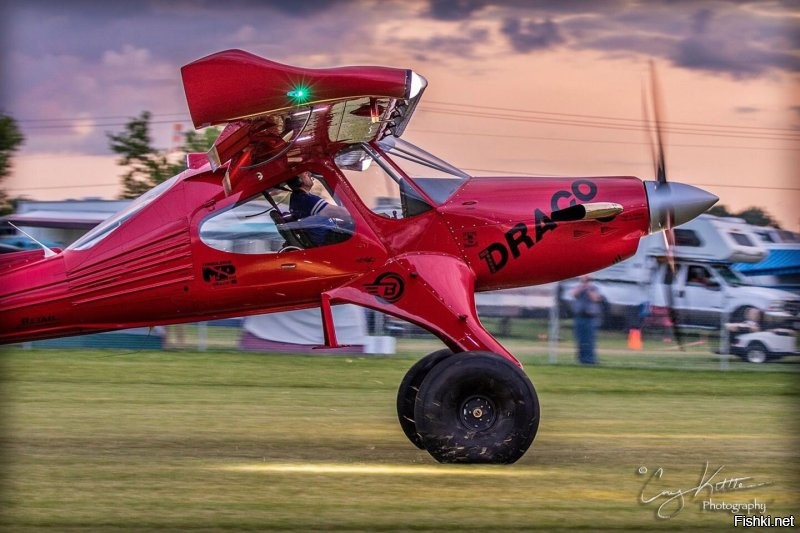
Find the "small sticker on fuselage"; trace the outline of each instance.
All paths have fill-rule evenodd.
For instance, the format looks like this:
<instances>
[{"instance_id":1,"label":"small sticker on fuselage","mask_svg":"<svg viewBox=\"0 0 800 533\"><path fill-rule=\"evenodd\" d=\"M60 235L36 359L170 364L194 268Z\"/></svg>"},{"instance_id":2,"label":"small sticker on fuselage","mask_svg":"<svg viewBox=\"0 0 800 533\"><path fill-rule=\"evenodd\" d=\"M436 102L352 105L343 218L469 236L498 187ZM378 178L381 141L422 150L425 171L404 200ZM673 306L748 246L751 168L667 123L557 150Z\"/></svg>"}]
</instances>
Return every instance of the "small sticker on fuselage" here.
<instances>
[{"instance_id":1,"label":"small sticker on fuselage","mask_svg":"<svg viewBox=\"0 0 800 533\"><path fill-rule=\"evenodd\" d=\"M213 286L234 285L237 283L236 272L235 266L229 261L222 261L220 262L207 263L202 265L202 272L203 280Z\"/></svg>"}]
</instances>

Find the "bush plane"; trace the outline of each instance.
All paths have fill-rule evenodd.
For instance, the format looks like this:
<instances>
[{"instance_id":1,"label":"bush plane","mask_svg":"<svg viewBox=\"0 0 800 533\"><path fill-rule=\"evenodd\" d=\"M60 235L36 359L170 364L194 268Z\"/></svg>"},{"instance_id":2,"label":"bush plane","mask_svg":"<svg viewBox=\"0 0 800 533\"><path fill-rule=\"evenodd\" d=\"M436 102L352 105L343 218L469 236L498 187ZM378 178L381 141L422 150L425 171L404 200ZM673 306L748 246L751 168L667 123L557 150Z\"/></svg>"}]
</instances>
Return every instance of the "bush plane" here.
<instances>
[{"instance_id":1,"label":"bush plane","mask_svg":"<svg viewBox=\"0 0 800 533\"><path fill-rule=\"evenodd\" d=\"M200 321L316 307L320 309L326 347L338 346L330 306L351 303L406 320L435 334L447 347L422 357L401 381L397 398L398 423L410 441L440 462L514 463L529 449L539 427L540 407L535 390L520 362L483 327L476 312L474 293L557 281L595 271L633 255L642 236L668 230L704 212L717 198L693 186L667 182L661 163L656 181L643 181L635 177L473 177L401 138L428 84L424 77L409 69L368 66L310 69L280 64L241 50L226 50L182 66L182 81L194 127L225 126L209 152L187 154L187 170L166 180L62 250L43 249L4 254L0 260L0 343L11 343L137 327ZM292 204L302 188L315 204L304 214Z\"/></svg>"}]
</instances>

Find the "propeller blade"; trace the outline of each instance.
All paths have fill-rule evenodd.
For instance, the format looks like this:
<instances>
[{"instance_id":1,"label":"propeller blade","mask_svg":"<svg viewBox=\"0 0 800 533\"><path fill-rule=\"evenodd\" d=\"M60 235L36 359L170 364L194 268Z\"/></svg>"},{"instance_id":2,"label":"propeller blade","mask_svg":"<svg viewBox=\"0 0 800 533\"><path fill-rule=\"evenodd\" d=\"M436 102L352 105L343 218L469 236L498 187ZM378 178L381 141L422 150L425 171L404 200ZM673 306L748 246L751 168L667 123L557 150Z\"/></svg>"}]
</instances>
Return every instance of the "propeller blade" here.
<instances>
[{"instance_id":1,"label":"propeller blade","mask_svg":"<svg viewBox=\"0 0 800 533\"><path fill-rule=\"evenodd\" d=\"M655 130L655 136L656 146L655 144L656 157L655 161L656 165L656 182L662 185L668 185L667 181L666 172L665 155L663 139L661 118L663 114L659 87L655 65L652 59L649 64L650 72L651 97Z\"/></svg>"},{"instance_id":2,"label":"propeller blade","mask_svg":"<svg viewBox=\"0 0 800 533\"><path fill-rule=\"evenodd\" d=\"M674 278L676 267L674 255L675 238L673 229L676 225L675 201L667 178L665 153L662 126L662 107L659 85L655 65L652 59L649 63L650 106L645 98L643 103L645 110L645 117L655 171L655 186L653 192L653 196L659 206L660 214L658 225L661 229L665 245L665 254L669 270L670 277ZM666 302L674 337L681 350L685 349L682 337L678 325L678 317L675 308L673 285L664 283ZM649 122L648 107L652 109L654 139Z\"/></svg>"},{"instance_id":3,"label":"propeller blade","mask_svg":"<svg viewBox=\"0 0 800 533\"><path fill-rule=\"evenodd\" d=\"M674 275L676 271L675 256L674 252L675 242L675 235L674 228L676 220L675 219L675 209L668 209L665 214L666 216L666 227L662 232L665 244L665 249L667 261L672 274ZM665 183L662 188L669 185Z\"/></svg>"},{"instance_id":4,"label":"propeller blade","mask_svg":"<svg viewBox=\"0 0 800 533\"><path fill-rule=\"evenodd\" d=\"M671 325L673 337L681 351L685 351L685 343L684 345L682 334L678 325L678 314L675 307L674 296L671 283L669 284L664 284L667 309ZM674 277L674 270L673 272L673 279Z\"/></svg>"},{"instance_id":5,"label":"propeller blade","mask_svg":"<svg viewBox=\"0 0 800 533\"><path fill-rule=\"evenodd\" d=\"M673 335L679 348L685 352L685 347L682 335L678 325L678 315L675 307L673 285L676 272L676 266L674 253L675 239L674 231L671 226L662 232L665 241L666 259L672 281L670 284L665 284L667 308L672 328Z\"/></svg>"},{"instance_id":6,"label":"propeller blade","mask_svg":"<svg viewBox=\"0 0 800 533\"><path fill-rule=\"evenodd\" d=\"M647 139L647 143L650 149L651 162L653 163L653 173L656 177L658 174L658 168L657 164L658 156L656 149L656 142L653 136L652 127L652 123L650 115L650 103L648 86L647 82L643 81L641 89L642 118L643 120L643 130Z\"/></svg>"}]
</instances>

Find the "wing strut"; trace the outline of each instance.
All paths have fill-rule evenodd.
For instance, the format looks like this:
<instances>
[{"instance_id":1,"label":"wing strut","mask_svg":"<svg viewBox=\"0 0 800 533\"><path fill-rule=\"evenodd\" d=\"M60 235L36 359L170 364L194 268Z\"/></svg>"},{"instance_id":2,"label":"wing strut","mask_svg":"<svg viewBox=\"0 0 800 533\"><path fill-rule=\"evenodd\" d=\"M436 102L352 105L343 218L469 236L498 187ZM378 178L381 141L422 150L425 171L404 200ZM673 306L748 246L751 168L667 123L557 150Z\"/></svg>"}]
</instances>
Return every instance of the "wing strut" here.
<instances>
[{"instance_id":1,"label":"wing strut","mask_svg":"<svg viewBox=\"0 0 800 533\"><path fill-rule=\"evenodd\" d=\"M321 310L324 341L325 348L336 348L340 347L336 335L334 322L331 309L330 296L326 293L321 294Z\"/></svg>"}]
</instances>

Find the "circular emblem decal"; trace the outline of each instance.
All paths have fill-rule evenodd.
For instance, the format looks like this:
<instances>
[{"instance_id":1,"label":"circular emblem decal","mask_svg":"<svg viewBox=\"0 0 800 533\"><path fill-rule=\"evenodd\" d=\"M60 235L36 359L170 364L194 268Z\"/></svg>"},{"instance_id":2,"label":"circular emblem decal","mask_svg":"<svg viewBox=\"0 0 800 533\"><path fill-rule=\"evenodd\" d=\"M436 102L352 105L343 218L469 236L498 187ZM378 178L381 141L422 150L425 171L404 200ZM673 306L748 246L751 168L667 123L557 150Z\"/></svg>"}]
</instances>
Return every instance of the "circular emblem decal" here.
<instances>
[{"instance_id":1,"label":"circular emblem decal","mask_svg":"<svg viewBox=\"0 0 800 533\"><path fill-rule=\"evenodd\" d=\"M378 275L373 283L364 285L367 292L374 295L379 299L389 303L393 303L397 301L403 296L404 288L404 282L401 276L393 272L388 272Z\"/></svg>"}]
</instances>

